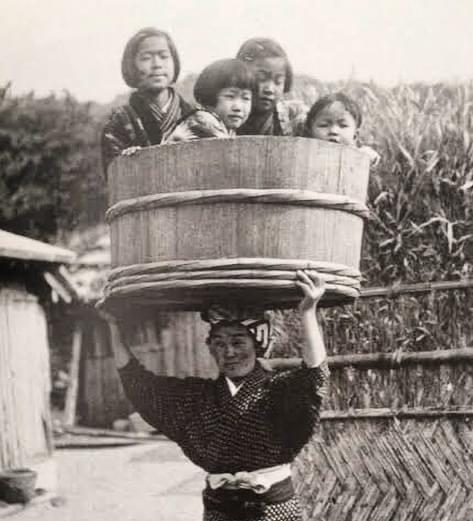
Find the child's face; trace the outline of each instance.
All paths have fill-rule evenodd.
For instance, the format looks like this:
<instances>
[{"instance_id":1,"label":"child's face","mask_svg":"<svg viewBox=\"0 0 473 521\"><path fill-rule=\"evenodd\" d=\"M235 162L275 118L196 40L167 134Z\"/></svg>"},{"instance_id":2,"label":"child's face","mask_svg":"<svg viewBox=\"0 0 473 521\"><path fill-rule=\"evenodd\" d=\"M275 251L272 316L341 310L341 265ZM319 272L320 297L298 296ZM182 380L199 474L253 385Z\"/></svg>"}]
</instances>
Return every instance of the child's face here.
<instances>
[{"instance_id":1,"label":"child's face","mask_svg":"<svg viewBox=\"0 0 473 521\"><path fill-rule=\"evenodd\" d=\"M271 58L260 58L248 64L255 75L257 82L257 94L253 102L253 107L256 113L261 113L273 111L277 101L283 96L286 77L286 59L279 57Z\"/></svg>"},{"instance_id":2,"label":"child's face","mask_svg":"<svg viewBox=\"0 0 473 521\"><path fill-rule=\"evenodd\" d=\"M140 44L136 55L134 61L138 77L138 88L142 90L160 91L168 87L173 81L175 70L174 62L167 41L164 37L157 36L153 36L144 39Z\"/></svg>"},{"instance_id":3,"label":"child's face","mask_svg":"<svg viewBox=\"0 0 473 521\"><path fill-rule=\"evenodd\" d=\"M217 103L214 109L215 113L221 118L228 130L235 130L245 123L249 116L251 110L252 96L252 91L248 89L243 89L235 87L228 87L219 91L217 95Z\"/></svg>"},{"instance_id":4,"label":"child's face","mask_svg":"<svg viewBox=\"0 0 473 521\"><path fill-rule=\"evenodd\" d=\"M317 139L348 145L355 145L358 131L354 117L348 112L343 104L337 101L327 106L317 114L310 127L311 131L311 136Z\"/></svg>"}]
</instances>

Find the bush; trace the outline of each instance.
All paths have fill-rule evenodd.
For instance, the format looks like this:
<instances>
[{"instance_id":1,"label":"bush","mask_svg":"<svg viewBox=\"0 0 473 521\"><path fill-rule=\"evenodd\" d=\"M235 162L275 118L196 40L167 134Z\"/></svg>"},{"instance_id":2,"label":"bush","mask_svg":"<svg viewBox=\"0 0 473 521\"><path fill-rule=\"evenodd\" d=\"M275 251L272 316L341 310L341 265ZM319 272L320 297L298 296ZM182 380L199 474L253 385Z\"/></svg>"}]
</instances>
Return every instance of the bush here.
<instances>
[{"instance_id":1,"label":"bush","mask_svg":"<svg viewBox=\"0 0 473 521\"><path fill-rule=\"evenodd\" d=\"M33 94L12 98L4 88L0 100L0 228L44 240L56 240L77 226L86 226L102 220L105 209L105 185L101 177L100 162L100 153L98 145L98 123L92 113L92 104L79 103L67 93L61 97L52 96L37 99Z\"/></svg>"}]
</instances>

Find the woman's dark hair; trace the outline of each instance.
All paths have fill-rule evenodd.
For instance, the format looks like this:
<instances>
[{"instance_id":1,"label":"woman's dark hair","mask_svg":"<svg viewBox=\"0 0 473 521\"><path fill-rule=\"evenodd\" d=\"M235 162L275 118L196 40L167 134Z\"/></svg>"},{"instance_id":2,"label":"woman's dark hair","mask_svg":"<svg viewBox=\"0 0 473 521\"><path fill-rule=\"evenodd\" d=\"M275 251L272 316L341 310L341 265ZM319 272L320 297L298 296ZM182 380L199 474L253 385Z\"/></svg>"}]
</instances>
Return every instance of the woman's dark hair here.
<instances>
[{"instance_id":1,"label":"woman's dark hair","mask_svg":"<svg viewBox=\"0 0 473 521\"><path fill-rule=\"evenodd\" d=\"M362 121L362 113L359 104L353 99L344 93L342 92L336 92L322 97L315 102L310 109L307 115L305 123L304 134L306 137L310 137L311 133L311 125L321 111L335 102L341 103L345 108L354 118L357 130L361 127Z\"/></svg>"},{"instance_id":2,"label":"woman's dark hair","mask_svg":"<svg viewBox=\"0 0 473 521\"><path fill-rule=\"evenodd\" d=\"M132 88L136 88L138 84L137 72L136 67L134 62L140 43L147 38L152 37L161 37L166 40L174 63L174 73L173 82L177 81L180 71L180 59L174 42L167 32L151 27L140 29L129 41L128 41L123 52L121 66L122 76L126 84Z\"/></svg>"},{"instance_id":3,"label":"woman's dark hair","mask_svg":"<svg viewBox=\"0 0 473 521\"><path fill-rule=\"evenodd\" d=\"M243 61L236 59L223 59L214 62L206 67L199 75L194 86L194 96L197 102L204 106L215 107L217 103L217 95L221 89L233 87L254 91L256 86L255 78L249 67Z\"/></svg>"},{"instance_id":4,"label":"woman's dark hair","mask_svg":"<svg viewBox=\"0 0 473 521\"><path fill-rule=\"evenodd\" d=\"M283 58L286 64L285 71L285 77L284 92L286 93L291 90L293 82L293 71L287 55L281 46L274 40L267 38L253 38L244 42L237 53L237 58L247 63L250 63L258 59L273 58Z\"/></svg>"}]
</instances>

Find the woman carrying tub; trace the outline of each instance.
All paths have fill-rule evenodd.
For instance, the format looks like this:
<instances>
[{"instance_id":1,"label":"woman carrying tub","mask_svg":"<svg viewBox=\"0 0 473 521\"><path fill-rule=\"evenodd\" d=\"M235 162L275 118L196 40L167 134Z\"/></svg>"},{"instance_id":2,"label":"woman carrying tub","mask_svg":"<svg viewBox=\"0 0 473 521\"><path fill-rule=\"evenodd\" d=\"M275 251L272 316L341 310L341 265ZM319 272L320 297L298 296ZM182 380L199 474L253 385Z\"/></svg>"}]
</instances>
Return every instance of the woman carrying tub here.
<instances>
[{"instance_id":1,"label":"woman carrying tub","mask_svg":"<svg viewBox=\"0 0 473 521\"><path fill-rule=\"evenodd\" d=\"M301 511L291 478L290 464L311 437L317 422L328 376L325 346L316 315L317 305L325 290L323 280L314 273L297 272L297 281L302 297L299 307L306 340L303 349L303 365L299 368L274 373L266 369L258 360L269 338L268 324L263 313L252 310L212 307L202 315L210 325L207 344L220 372L217 380L158 376L143 368L123 343L119 324L113 317L108 317L116 363L128 398L145 420L178 444L189 459L207 472L203 494L204 521L301 521Z\"/></svg>"}]
</instances>

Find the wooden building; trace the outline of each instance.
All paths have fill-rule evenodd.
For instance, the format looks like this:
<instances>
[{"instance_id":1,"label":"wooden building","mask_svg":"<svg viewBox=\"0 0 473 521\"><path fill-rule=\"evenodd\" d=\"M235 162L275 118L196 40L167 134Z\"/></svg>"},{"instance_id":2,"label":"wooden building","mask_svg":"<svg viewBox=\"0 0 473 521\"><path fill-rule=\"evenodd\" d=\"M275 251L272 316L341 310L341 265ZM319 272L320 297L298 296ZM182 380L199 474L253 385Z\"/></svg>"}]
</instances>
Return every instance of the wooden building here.
<instances>
[{"instance_id":1,"label":"wooden building","mask_svg":"<svg viewBox=\"0 0 473 521\"><path fill-rule=\"evenodd\" d=\"M78 260L71 269L73 279L81 296L82 303L74 315L74 328L80 341L80 365L78 383L77 410L77 422L82 425L93 427L111 427L115 419L127 418L133 411L123 391L114 362L108 331L108 326L95 309L95 304L101 297L106 275L110 267L110 243L108 229L89 230L88 236L78 240L72 247L79 252ZM123 327L127 336L127 342L138 359L149 369L156 373L183 377L188 376L213 377L216 373L216 368L205 345L207 327L197 313L162 313L146 316L129 317Z\"/></svg>"},{"instance_id":2,"label":"wooden building","mask_svg":"<svg viewBox=\"0 0 473 521\"><path fill-rule=\"evenodd\" d=\"M0 470L24 467L32 468L38 472L37 488L54 489L55 476L50 406L50 370L48 328L45 309L62 299L70 303L74 297L69 286L61 273L63 264L72 262L75 256L73 252L21 236L0 230Z\"/></svg>"}]
</instances>

